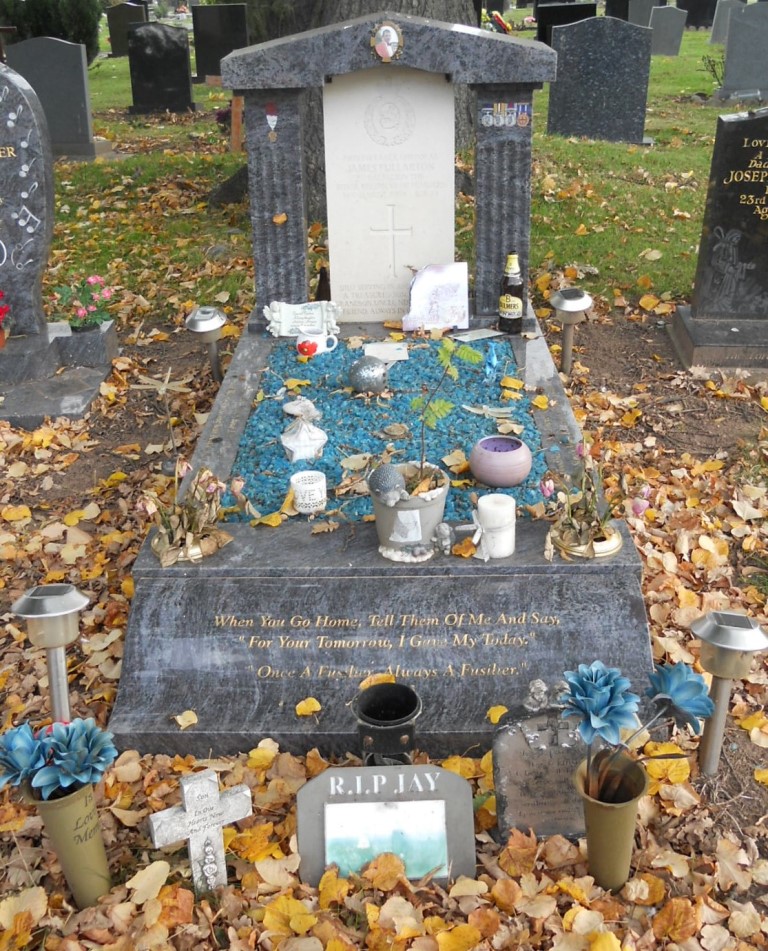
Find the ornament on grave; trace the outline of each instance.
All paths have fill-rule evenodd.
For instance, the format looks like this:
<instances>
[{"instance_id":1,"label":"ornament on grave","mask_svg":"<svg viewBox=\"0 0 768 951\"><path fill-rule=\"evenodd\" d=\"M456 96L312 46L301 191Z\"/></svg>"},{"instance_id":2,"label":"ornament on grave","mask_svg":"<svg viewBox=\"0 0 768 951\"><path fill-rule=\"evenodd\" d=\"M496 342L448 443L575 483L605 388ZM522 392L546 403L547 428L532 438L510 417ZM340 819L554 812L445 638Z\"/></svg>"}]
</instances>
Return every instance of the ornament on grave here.
<instances>
[{"instance_id":1,"label":"ornament on grave","mask_svg":"<svg viewBox=\"0 0 768 951\"><path fill-rule=\"evenodd\" d=\"M153 843L156 847L164 847L187 838L190 863L195 892L199 895L226 884L227 879L222 827L253 815L250 789L244 783L220 793L216 772L210 769L181 778L182 804L159 812L150 817L150 830Z\"/></svg>"},{"instance_id":2,"label":"ornament on grave","mask_svg":"<svg viewBox=\"0 0 768 951\"><path fill-rule=\"evenodd\" d=\"M391 21L383 21L376 29L371 40L371 46L375 54L382 63L389 63L402 55L403 35L398 25Z\"/></svg>"},{"instance_id":3,"label":"ornament on grave","mask_svg":"<svg viewBox=\"0 0 768 951\"><path fill-rule=\"evenodd\" d=\"M294 462L305 459L319 459L322 455L324 446L328 439L327 434L313 423L322 417L322 413L314 406L313 402L305 397L299 397L295 400L284 404L283 409L288 415L295 416L294 420L280 437L281 442L290 461Z\"/></svg>"},{"instance_id":4,"label":"ornament on grave","mask_svg":"<svg viewBox=\"0 0 768 951\"><path fill-rule=\"evenodd\" d=\"M354 392L380 395L387 387L387 364L377 357L366 355L353 363L349 371L349 380Z\"/></svg>"},{"instance_id":5,"label":"ornament on grave","mask_svg":"<svg viewBox=\"0 0 768 951\"><path fill-rule=\"evenodd\" d=\"M263 315L267 323L267 331L274 337L296 337L301 333L325 333L332 335L339 333L339 320L343 311L340 306L330 301L319 301L297 304L274 301L263 309Z\"/></svg>"}]
</instances>

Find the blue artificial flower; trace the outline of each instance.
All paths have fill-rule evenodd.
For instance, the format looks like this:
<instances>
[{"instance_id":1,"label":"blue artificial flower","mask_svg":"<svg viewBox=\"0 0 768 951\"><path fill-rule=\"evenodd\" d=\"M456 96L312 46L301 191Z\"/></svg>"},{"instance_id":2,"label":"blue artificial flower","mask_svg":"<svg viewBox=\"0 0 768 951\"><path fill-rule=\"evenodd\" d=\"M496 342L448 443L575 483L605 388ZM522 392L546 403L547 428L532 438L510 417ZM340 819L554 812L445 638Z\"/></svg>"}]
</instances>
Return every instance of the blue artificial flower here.
<instances>
[{"instance_id":1,"label":"blue artificial flower","mask_svg":"<svg viewBox=\"0 0 768 951\"><path fill-rule=\"evenodd\" d=\"M7 784L17 786L35 774L45 764L45 753L42 743L35 735L27 722L17 727L7 731L0 739L0 790Z\"/></svg>"},{"instance_id":2,"label":"blue artificial flower","mask_svg":"<svg viewBox=\"0 0 768 951\"><path fill-rule=\"evenodd\" d=\"M707 718L714 712L714 703L708 695L705 679L682 662L672 665L655 665L655 671L649 675L650 687L644 694L657 704L665 715L673 717L678 727L690 726L695 734L699 734L701 730L700 718Z\"/></svg>"},{"instance_id":3,"label":"blue artificial flower","mask_svg":"<svg viewBox=\"0 0 768 951\"><path fill-rule=\"evenodd\" d=\"M601 661L595 661L589 666L580 664L577 672L567 670L564 675L570 691L559 698L565 705L562 717L576 716L582 719L577 729L584 742L590 745L597 735L613 746L621 742L621 728L635 726L637 721L635 716L640 698L629 690L631 681L621 676L620 670L606 667Z\"/></svg>"},{"instance_id":4,"label":"blue artificial flower","mask_svg":"<svg viewBox=\"0 0 768 951\"><path fill-rule=\"evenodd\" d=\"M32 787L40 789L43 800L47 800L56 792L78 789L87 784L97 782L117 755L117 751L112 742L114 735L97 727L93 718L85 720L77 719L65 724L58 722L40 734L45 753L45 764L32 779Z\"/></svg>"}]
</instances>

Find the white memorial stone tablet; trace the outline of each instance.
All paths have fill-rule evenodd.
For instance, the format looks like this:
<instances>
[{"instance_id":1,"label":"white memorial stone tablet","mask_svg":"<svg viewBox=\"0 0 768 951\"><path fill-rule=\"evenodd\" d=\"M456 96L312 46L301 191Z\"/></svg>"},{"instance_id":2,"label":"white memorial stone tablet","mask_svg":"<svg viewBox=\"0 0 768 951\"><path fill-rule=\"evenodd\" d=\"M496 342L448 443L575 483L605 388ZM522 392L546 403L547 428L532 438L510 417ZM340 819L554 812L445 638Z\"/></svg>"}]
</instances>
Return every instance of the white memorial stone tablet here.
<instances>
[{"instance_id":1,"label":"white memorial stone tablet","mask_svg":"<svg viewBox=\"0 0 768 951\"><path fill-rule=\"evenodd\" d=\"M342 308L344 321L382 321L402 318L409 310L409 286L414 273L427 265L454 260L454 87L441 75L383 65L366 71L334 77L323 93L330 269L334 299Z\"/></svg>"}]
</instances>

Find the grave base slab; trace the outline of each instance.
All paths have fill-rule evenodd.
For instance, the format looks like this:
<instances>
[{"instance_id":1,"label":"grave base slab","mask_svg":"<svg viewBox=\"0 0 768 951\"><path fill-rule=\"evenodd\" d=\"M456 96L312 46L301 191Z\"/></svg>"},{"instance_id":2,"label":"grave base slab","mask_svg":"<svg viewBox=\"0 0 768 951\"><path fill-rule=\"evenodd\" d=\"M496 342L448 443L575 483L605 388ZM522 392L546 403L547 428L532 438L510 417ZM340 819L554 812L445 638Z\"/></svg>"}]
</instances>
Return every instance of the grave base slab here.
<instances>
[{"instance_id":1,"label":"grave base slab","mask_svg":"<svg viewBox=\"0 0 768 951\"><path fill-rule=\"evenodd\" d=\"M598 658L621 669L641 690L652 662L641 584L641 561L624 525L624 547L610 558L589 560L544 559L547 523L521 518L517 525L517 549L510 558L487 561L440 556L420 565L393 563L379 556L374 524L348 523L332 533L312 534L308 521L291 521L276 529L238 524L226 526L234 541L206 560L162 568L146 542L132 570L135 586L118 695L110 723L118 748L206 757L247 751L267 736L298 754L317 746L324 755L358 751L357 726L350 705L366 677L385 672L418 691L424 708L416 724L417 745L433 756L480 752L491 747L494 729L486 714L491 706L522 704L532 680L559 681L563 671ZM193 458L193 468L209 467L222 479L228 478L269 351L270 341L255 332L243 334ZM550 354L529 310L524 336L514 342L519 373L531 389L548 394L551 406L539 423L543 450L551 467L561 469L581 438ZM298 716L296 706L313 696L321 708L311 716ZM194 710L198 723L181 731L173 717ZM349 334L373 329L346 325Z\"/></svg>"},{"instance_id":2,"label":"grave base slab","mask_svg":"<svg viewBox=\"0 0 768 951\"><path fill-rule=\"evenodd\" d=\"M705 320L693 317L690 307L679 307L668 329L678 355L686 368L693 366L720 367L768 370L768 321L752 319Z\"/></svg>"}]
</instances>

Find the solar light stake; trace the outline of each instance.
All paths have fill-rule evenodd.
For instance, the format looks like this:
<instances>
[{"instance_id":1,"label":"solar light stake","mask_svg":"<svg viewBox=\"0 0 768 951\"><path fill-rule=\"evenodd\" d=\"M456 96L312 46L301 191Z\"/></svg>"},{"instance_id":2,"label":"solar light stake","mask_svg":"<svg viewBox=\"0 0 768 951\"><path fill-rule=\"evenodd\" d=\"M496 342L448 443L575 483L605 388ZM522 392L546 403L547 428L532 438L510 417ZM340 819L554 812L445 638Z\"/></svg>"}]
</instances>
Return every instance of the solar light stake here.
<instances>
[{"instance_id":1,"label":"solar light stake","mask_svg":"<svg viewBox=\"0 0 768 951\"><path fill-rule=\"evenodd\" d=\"M566 288L551 295L550 302L556 311L556 319L560 321L562 329L561 372L570 376L572 365L572 356L575 325L585 320L586 316L585 312L591 307L593 302L590 296L578 288Z\"/></svg>"},{"instance_id":2,"label":"solar light stake","mask_svg":"<svg viewBox=\"0 0 768 951\"><path fill-rule=\"evenodd\" d=\"M13 603L11 611L27 620L27 633L32 644L45 649L47 663L52 715L55 721L69 722L70 713L65 647L79 637L79 613L87 604L89 599L70 584L51 584L33 587Z\"/></svg>"},{"instance_id":3,"label":"solar light stake","mask_svg":"<svg viewBox=\"0 0 768 951\"><path fill-rule=\"evenodd\" d=\"M699 763L702 774L709 776L716 774L720 758L733 680L740 680L748 674L755 653L768 649L768 636L754 621L745 615L733 612L711 612L691 624L691 630L701 641L701 665L713 676L709 694L714 704L714 712L705 725L699 749Z\"/></svg>"},{"instance_id":4,"label":"solar light stake","mask_svg":"<svg viewBox=\"0 0 768 951\"><path fill-rule=\"evenodd\" d=\"M359 734L362 746L363 762L364 766L400 764L410 764L415 746L415 721L421 711L421 701L417 693L408 685L393 683L374 684L361 691L352 703L352 708L357 718Z\"/></svg>"},{"instance_id":5,"label":"solar light stake","mask_svg":"<svg viewBox=\"0 0 768 951\"><path fill-rule=\"evenodd\" d=\"M218 341L221 336L221 329L226 322L226 316L221 310L212 306L196 306L186 319L185 324L186 328L196 334L207 346L213 379L218 383L222 382L223 376L218 349Z\"/></svg>"}]
</instances>

